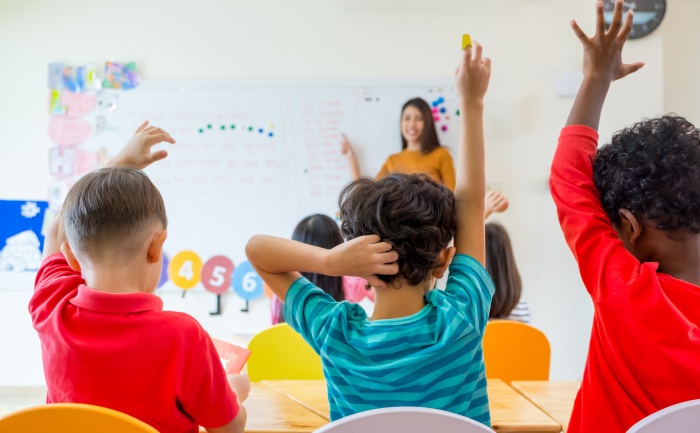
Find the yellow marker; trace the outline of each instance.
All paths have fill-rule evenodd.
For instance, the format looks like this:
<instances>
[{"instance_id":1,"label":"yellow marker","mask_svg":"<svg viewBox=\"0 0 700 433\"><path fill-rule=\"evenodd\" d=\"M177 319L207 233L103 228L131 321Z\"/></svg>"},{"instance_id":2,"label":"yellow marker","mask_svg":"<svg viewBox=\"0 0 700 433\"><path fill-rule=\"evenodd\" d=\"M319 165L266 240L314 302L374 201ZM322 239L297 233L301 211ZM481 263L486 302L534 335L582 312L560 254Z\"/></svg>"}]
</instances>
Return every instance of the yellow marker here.
<instances>
[{"instance_id":1,"label":"yellow marker","mask_svg":"<svg viewBox=\"0 0 700 433\"><path fill-rule=\"evenodd\" d=\"M469 34L463 34L462 41L462 47L463 51L467 46L472 46L472 43L471 38Z\"/></svg>"}]
</instances>

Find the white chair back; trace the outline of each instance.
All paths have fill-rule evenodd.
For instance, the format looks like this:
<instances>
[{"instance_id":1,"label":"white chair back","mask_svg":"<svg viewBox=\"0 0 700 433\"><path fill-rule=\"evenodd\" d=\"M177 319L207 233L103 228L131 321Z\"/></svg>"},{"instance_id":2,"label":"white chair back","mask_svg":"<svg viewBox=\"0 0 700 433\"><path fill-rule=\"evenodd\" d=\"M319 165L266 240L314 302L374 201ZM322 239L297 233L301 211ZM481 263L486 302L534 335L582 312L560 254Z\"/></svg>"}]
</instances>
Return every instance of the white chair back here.
<instances>
[{"instance_id":1,"label":"white chair back","mask_svg":"<svg viewBox=\"0 0 700 433\"><path fill-rule=\"evenodd\" d=\"M694 433L699 431L700 427L700 400L691 400L674 405L661 410L646 417L630 428L627 433Z\"/></svg>"},{"instance_id":2,"label":"white chair back","mask_svg":"<svg viewBox=\"0 0 700 433\"><path fill-rule=\"evenodd\" d=\"M444 433L494 433L494 431L480 423L462 416L441 410L417 407L394 407L370 410L352 415L333 422L315 431L314 433L429 433L435 432Z\"/></svg>"}]
</instances>

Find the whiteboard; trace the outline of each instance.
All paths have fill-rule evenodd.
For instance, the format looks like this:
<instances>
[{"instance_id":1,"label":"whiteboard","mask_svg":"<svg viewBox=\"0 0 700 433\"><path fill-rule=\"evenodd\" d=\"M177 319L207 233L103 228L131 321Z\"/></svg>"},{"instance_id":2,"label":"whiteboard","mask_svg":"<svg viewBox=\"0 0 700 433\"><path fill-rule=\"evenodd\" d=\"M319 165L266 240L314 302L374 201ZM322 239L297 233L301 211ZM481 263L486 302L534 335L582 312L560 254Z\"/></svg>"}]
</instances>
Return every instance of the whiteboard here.
<instances>
[{"instance_id":1,"label":"whiteboard","mask_svg":"<svg viewBox=\"0 0 700 433\"><path fill-rule=\"evenodd\" d=\"M439 139L455 156L459 136L456 94L451 80L403 82L384 81L302 82L257 81L253 82L224 81L220 82L203 81L175 82L153 80L129 91L103 90L97 95L96 110L83 118L93 125L93 136L79 146L92 153L104 147L114 156L144 119L170 132L177 144L159 146L168 150L169 157L145 170L163 195L169 220L165 254L168 260L158 293L181 292L172 278L172 272L184 271L184 278L202 271L198 269L173 269L173 258L185 250L194 253L204 265L214 256L228 257L236 269L246 265L245 246L251 236L259 232L288 238L300 219L315 212L337 217L339 191L351 180L350 167L340 152L340 135L344 132L354 146L363 174L374 176L389 155L400 151L400 108L409 99L420 96L434 106ZM268 325L269 302L262 296L249 304L249 313L256 317L254 329ZM246 288L261 294L262 281L248 278ZM205 292L204 283L198 282L187 293Z\"/></svg>"}]
</instances>

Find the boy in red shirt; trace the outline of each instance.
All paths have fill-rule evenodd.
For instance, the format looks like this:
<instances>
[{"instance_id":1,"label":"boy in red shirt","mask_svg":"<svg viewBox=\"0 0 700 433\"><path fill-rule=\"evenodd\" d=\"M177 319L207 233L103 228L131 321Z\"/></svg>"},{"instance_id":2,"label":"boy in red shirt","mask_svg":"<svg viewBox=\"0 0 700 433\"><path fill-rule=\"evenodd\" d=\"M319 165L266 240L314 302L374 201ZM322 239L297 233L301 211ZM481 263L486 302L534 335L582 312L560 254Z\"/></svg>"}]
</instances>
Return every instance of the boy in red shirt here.
<instances>
[{"instance_id":1,"label":"boy in red shirt","mask_svg":"<svg viewBox=\"0 0 700 433\"><path fill-rule=\"evenodd\" d=\"M162 266L162 249L166 236L167 218L161 194L140 169L167 156L165 151L151 153L151 146L163 141L174 143L170 135L158 128L149 127L146 122L140 127L121 153L110 162L110 167L94 171L78 181L68 194L61 215L53 222L45 241L44 260L37 276L34 294L28 307L41 341L45 376L48 388L47 403L71 402L91 404L111 408L138 418L162 432L197 432L201 424L211 433L238 433L244 430L246 414L231 387L236 390L242 402L247 395L249 384L244 376L233 376L229 386L222 364L210 338L194 318L182 313L162 311L162 300L153 294L159 280Z\"/></svg>"},{"instance_id":2,"label":"boy in red shirt","mask_svg":"<svg viewBox=\"0 0 700 433\"><path fill-rule=\"evenodd\" d=\"M625 64L621 61L622 48L631 31L633 13L629 11L623 25L622 0L617 0L611 26L606 33L602 1L597 4L597 31L589 39L573 21L571 25L584 46L584 79L559 142L552 166L550 186L565 237L577 260L583 281L593 300L595 311L590 346L581 388L576 399L568 432L624 432L641 419L670 405L700 397L700 218L700 131L682 117L669 116L643 121L616 133L610 143L596 151L601 110L611 82L639 70L643 63Z\"/></svg>"}]
</instances>

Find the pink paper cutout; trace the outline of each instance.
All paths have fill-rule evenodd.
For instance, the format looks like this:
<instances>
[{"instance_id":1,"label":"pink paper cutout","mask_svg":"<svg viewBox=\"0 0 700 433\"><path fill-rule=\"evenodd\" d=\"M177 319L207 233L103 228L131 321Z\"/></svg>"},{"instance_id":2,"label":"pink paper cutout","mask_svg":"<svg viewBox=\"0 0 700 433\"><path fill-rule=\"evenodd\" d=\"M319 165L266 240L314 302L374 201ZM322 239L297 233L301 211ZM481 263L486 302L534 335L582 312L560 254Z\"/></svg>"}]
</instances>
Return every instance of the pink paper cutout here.
<instances>
[{"instance_id":1,"label":"pink paper cutout","mask_svg":"<svg viewBox=\"0 0 700 433\"><path fill-rule=\"evenodd\" d=\"M212 340L219 356L225 364L225 370L227 374L239 374L252 352L246 349L218 339L213 338Z\"/></svg>"},{"instance_id":2,"label":"pink paper cutout","mask_svg":"<svg viewBox=\"0 0 700 433\"><path fill-rule=\"evenodd\" d=\"M75 119L59 117L52 117L49 123L49 135L51 139L62 147L70 147L81 143L88 139L92 133L92 126L88 121L81 119Z\"/></svg>"},{"instance_id":3,"label":"pink paper cutout","mask_svg":"<svg viewBox=\"0 0 700 433\"><path fill-rule=\"evenodd\" d=\"M92 171L99 167L100 156L99 153L88 151L81 149L76 149L74 164L74 169L75 173L79 175L91 172Z\"/></svg>"},{"instance_id":4,"label":"pink paper cutout","mask_svg":"<svg viewBox=\"0 0 700 433\"><path fill-rule=\"evenodd\" d=\"M64 91L62 95L62 105L68 108L65 116L73 118L81 117L90 113L96 108L96 98L95 94L89 93L76 93L68 91Z\"/></svg>"}]
</instances>

